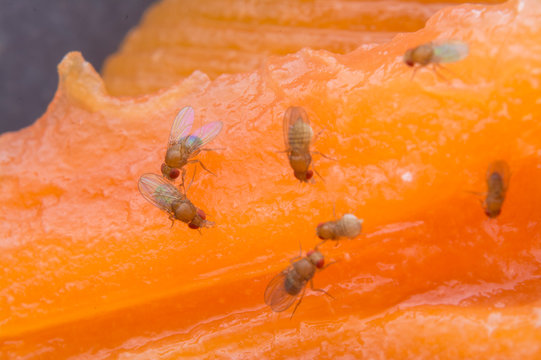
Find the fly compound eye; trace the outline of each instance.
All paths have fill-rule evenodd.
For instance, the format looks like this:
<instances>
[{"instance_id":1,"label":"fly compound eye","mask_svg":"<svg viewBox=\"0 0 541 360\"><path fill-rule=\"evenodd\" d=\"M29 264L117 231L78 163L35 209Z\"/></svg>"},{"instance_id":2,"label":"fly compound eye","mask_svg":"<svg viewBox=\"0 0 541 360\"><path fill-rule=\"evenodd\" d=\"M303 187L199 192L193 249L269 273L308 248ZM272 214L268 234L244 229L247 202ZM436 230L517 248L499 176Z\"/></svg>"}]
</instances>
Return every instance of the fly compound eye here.
<instances>
[{"instance_id":1,"label":"fly compound eye","mask_svg":"<svg viewBox=\"0 0 541 360\"><path fill-rule=\"evenodd\" d=\"M316 267L320 269L324 266L325 260L324 262L324 258L322 258L316 263Z\"/></svg>"},{"instance_id":2,"label":"fly compound eye","mask_svg":"<svg viewBox=\"0 0 541 360\"><path fill-rule=\"evenodd\" d=\"M306 256L309 257L314 253L314 250L311 250L307 252Z\"/></svg>"},{"instance_id":3,"label":"fly compound eye","mask_svg":"<svg viewBox=\"0 0 541 360\"><path fill-rule=\"evenodd\" d=\"M308 170L306 173L306 179L308 180L312 178L313 176L313 172L312 170Z\"/></svg>"},{"instance_id":4,"label":"fly compound eye","mask_svg":"<svg viewBox=\"0 0 541 360\"><path fill-rule=\"evenodd\" d=\"M204 220L206 219L206 215L204 211L200 209L197 209L197 214L200 218Z\"/></svg>"},{"instance_id":5,"label":"fly compound eye","mask_svg":"<svg viewBox=\"0 0 541 360\"><path fill-rule=\"evenodd\" d=\"M193 223L189 223L191 224L188 224L189 228L194 229L199 229L199 226Z\"/></svg>"},{"instance_id":6,"label":"fly compound eye","mask_svg":"<svg viewBox=\"0 0 541 360\"><path fill-rule=\"evenodd\" d=\"M169 178L171 179L175 179L179 177L180 173L179 169L174 168L170 170L169 174Z\"/></svg>"}]
</instances>

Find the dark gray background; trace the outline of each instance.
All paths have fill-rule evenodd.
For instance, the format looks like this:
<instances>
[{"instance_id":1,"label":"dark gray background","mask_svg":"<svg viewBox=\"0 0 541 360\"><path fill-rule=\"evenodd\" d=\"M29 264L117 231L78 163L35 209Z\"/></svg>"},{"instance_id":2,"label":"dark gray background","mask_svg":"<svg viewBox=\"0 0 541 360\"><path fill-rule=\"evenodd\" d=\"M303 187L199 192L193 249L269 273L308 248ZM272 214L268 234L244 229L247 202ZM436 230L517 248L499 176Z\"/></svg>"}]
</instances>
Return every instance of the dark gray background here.
<instances>
[{"instance_id":1,"label":"dark gray background","mask_svg":"<svg viewBox=\"0 0 541 360\"><path fill-rule=\"evenodd\" d=\"M139 22L143 11L156 0L0 0L0 133L17 130L31 124L44 113L55 92L58 81L56 66L67 52L73 50L81 51L86 59L99 71L105 58L110 54L116 51L127 32Z\"/></svg>"}]
</instances>

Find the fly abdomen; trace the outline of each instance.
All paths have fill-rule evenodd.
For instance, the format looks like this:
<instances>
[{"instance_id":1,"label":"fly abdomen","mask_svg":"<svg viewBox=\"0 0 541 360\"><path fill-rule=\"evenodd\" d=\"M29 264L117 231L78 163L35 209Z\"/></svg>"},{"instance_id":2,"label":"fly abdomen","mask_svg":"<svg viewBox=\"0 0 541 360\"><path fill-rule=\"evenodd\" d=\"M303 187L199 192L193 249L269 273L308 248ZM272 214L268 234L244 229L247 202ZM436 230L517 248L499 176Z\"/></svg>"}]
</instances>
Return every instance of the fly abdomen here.
<instances>
[{"instance_id":1,"label":"fly abdomen","mask_svg":"<svg viewBox=\"0 0 541 360\"><path fill-rule=\"evenodd\" d=\"M299 274L294 270L290 270L284 280L284 286L287 293L291 295L296 295L301 291L304 286L304 282L301 278Z\"/></svg>"},{"instance_id":2,"label":"fly abdomen","mask_svg":"<svg viewBox=\"0 0 541 360\"><path fill-rule=\"evenodd\" d=\"M492 173L488 179L487 181L488 183L489 195L494 198L499 197L503 197L504 195L504 184L503 179L499 173Z\"/></svg>"},{"instance_id":3,"label":"fly abdomen","mask_svg":"<svg viewBox=\"0 0 541 360\"><path fill-rule=\"evenodd\" d=\"M289 127L288 132L288 136L289 146L291 150L304 151L309 151L309 148L313 133L311 126L300 118L293 124Z\"/></svg>"}]
</instances>

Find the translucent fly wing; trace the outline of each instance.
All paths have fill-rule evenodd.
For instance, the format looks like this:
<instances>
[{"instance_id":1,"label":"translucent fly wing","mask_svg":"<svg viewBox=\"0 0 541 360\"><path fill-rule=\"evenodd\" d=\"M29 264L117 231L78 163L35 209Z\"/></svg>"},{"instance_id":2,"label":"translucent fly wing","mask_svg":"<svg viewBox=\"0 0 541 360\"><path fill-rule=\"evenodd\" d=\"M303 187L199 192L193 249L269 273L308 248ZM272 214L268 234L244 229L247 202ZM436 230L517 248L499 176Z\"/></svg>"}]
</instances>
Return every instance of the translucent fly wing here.
<instances>
[{"instance_id":1,"label":"translucent fly wing","mask_svg":"<svg viewBox=\"0 0 541 360\"><path fill-rule=\"evenodd\" d=\"M433 46L433 50L434 54L433 56L434 62L441 63L448 63L455 62L461 60L467 56L469 52L469 47L466 43L458 41L449 41L451 42L438 43Z\"/></svg>"},{"instance_id":2,"label":"translucent fly wing","mask_svg":"<svg viewBox=\"0 0 541 360\"><path fill-rule=\"evenodd\" d=\"M172 213L172 208L171 206L174 201L182 198L183 196L176 187L169 183L161 176L149 173L141 176L138 182L138 187L140 192L145 199L157 207L169 213Z\"/></svg>"},{"instance_id":3,"label":"translucent fly wing","mask_svg":"<svg viewBox=\"0 0 541 360\"><path fill-rule=\"evenodd\" d=\"M488 168L486 176L488 181L490 177L493 173L498 173L501 177L503 181L504 191L506 191L508 187L511 173L510 170L509 166L506 162L502 160L498 160L491 163Z\"/></svg>"},{"instance_id":4,"label":"translucent fly wing","mask_svg":"<svg viewBox=\"0 0 541 360\"><path fill-rule=\"evenodd\" d=\"M301 107L289 107L286 111L284 115L283 123L284 141L286 149L290 149L300 144L300 142L304 142L309 136L310 140L312 136L312 131L310 126L310 122L307 114L305 110ZM303 123L298 127L298 131L292 131L296 125L299 120Z\"/></svg>"},{"instance_id":5,"label":"translucent fly wing","mask_svg":"<svg viewBox=\"0 0 541 360\"><path fill-rule=\"evenodd\" d=\"M290 270L283 271L274 277L269 283L265 291L264 298L266 304L270 306L273 311L277 312L281 312L287 310L294 303L298 296L299 295L292 295L287 292L285 286L285 281L287 274Z\"/></svg>"},{"instance_id":6,"label":"translucent fly wing","mask_svg":"<svg viewBox=\"0 0 541 360\"><path fill-rule=\"evenodd\" d=\"M187 136L192 128L194 120L194 111L192 107L186 106L179 111L173 123L170 133L168 144L168 146L176 144L181 139Z\"/></svg>"},{"instance_id":7,"label":"translucent fly wing","mask_svg":"<svg viewBox=\"0 0 541 360\"><path fill-rule=\"evenodd\" d=\"M213 140L220 132L223 127L223 123L220 121L215 121L207 124L198 129L191 134L186 140L186 144L190 147L201 147Z\"/></svg>"}]
</instances>

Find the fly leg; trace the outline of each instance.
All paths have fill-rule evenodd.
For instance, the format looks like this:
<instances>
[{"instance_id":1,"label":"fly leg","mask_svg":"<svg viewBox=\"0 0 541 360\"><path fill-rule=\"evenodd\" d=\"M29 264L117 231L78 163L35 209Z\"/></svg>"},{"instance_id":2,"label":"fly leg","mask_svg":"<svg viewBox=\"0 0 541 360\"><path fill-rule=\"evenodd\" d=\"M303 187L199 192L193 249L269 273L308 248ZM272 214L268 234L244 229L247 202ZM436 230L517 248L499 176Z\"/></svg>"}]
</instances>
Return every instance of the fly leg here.
<instances>
[{"instance_id":1,"label":"fly leg","mask_svg":"<svg viewBox=\"0 0 541 360\"><path fill-rule=\"evenodd\" d=\"M447 71L447 72L455 77L458 77L457 73L448 68L449 67L444 66L440 63L435 63L434 66L434 68Z\"/></svg>"},{"instance_id":2,"label":"fly leg","mask_svg":"<svg viewBox=\"0 0 541 360\"><path fill-rule=\"evenodd\" d=\"M324 179L315 168L312 164L312 168L313 170L320 179L324 182L326 181Z\"/></svg>"},{"instance_id":3,"label":"fly leg","mask_svg":"<svg viewBox=\"0 0 541 360\"><path fill-rule=\"evenodd\" d=\"M478 197L478 200L483 207L484 209L485 204L485 200L482 198L484 198L488 195L485 193L483 193L471 191L465 190L466 193L472 194Z\"/></svg>"},{"instance_id":4,"label":"fly leg","mask_svg":"<svg viewBox=\"0 0 541 360\"><path fill-rule=\"evenodd\" d=\"M420 68L421 67L414 67L412 73L410 80L411 81L413 80L416 73Z\"/></svg>"},{"instance_id":5,"label":"fly leg","mask_svg":"<svg viewBox=\"0 0 541 360\"><path fill-rule=\"evenodd\" d=\"M450 82L450 80L445 77L441 72L438 72L438 68L445 68L442 65L435 63L433 65L433 70L436 75L442 80L448 82Z\"/></svg>"},{"instance_id":6,"label":"fly leg","mask_svg":"<svg viewBox=\"0 0 541 360\"><path fill-rule=\"evenodd\" d=\"M291 320L298 307L302 301L302 299L303 299L306 287L303 287L303 291L302 292L299 300L295 306L293 311L290 317L290 321Z\"/></svg>"},{"instance_id":7,"label":"fly leg","mask_svg":"<svg viewBox=\"0 0 541 360\"><path fill-rule=\"evenodd\" d=\"M170 229L172 229L174 224L175 219L173 215L170 215L169 218L171 221L171 225Z\"/></svg>"},{"instance_id":8,"label":"fly leg","mask_svg":"<svg viewBox=\"0 0 541 360\"><path fill-rule=\"evenodd\" d=\"M315 246L316 251L320 245L322 245L327 241L329 240L323 240Z\"/></svg>"},{"instance_id":9,"label":"fly leg","mask_svg":"<svg viewBox=\"0 0 541 360\"><path fill-rule=\"evenodd\" d=\"M213 171L208 170L200 160L196 159L192 160L191 160L186 163L199 163L202 168L206 171L215 176L218 176L212 172Z\"/></svg>"},{"instance_id":10,"label":"fly leg","mask_svg":"<svg viewBox=\"0 0 541 360\"><path fill-rule=\"evenodd\" d=\"M189 184L187 190L186 188L184 194L186 195L188 190L189 190L194 180L196 173L196 168L194 168L194 172L191 180ZM183 181L183 185L184 187L184 183Z\"/></svg>"},{"instance_id":11,"label":"fly leg","mask_svg":"<svg viewBox=\"0 0 541 360\"><path fill-rule=\"evenodd\" d=\"M318 151L312 151L313 154L317 154L327 159L334 161L338 161L339 160L330 157Z\"/></svg>"},{"instance_id":12,"label":"fly leg","mask_svg":"<svg viewBox=\"0 0 541 360\"><path fill-rule=\"evenodd\" d=\"M311 142L314 143L315 143L317 139L325 129L324 127L323 129L318 132L315 136Z\"/></svg>"},{"instance_id":13,"label":"fly leg","mask_svg":"<svg viewBox=\"0 0 541 360\"><path fill-rule=\"evenodd\" d=\"M316 288L315 289L313 285L313 281L314 280L310 279L310 285L312 290L315 291L321 292L332 298L334 300L335 298L326 291L322 289Z\"/></svg>"},{"instance_id":14,"label":"fly leg","mask_svg":"<svg viewBox=\"0 0 541 360\"><path fill-rule=\"evenodd\" d=\"M326 268L337 263L339 261L333 261L329 263L319 270L327 269Z\"/></svg>"},{"instance_id":15,"label":"fly leg","mask_svg":"<svg viewBox=\"0 0 541 360\"><path fill-rule=\"evenodd\" d=\"M219 151L227 149L225 148L201 148L203 149L199 149L199 151Z\"/></svg>"},{"instance_id":16,"label":"fly leg","mask_svg":"<svg viewBox=\"0 0 541 360\"><path fill-rule=\"evenodd\" d=\"M181 184L178 186L182 187L184 195L185 193L186 195L185 182L186 170L187 169L183 168L180 170L182 171L181 176Z\"/></svg>"},{"instance_id":17,"label":"fly leg","mask_svg":"<svg viewBox=\"0 0 541 360\"><path fill-rule=\"evenodd\" d=\"M302 245L299 239L299 247L300 253L299 251L299 256L297 256L293 258L290 259L290 263L293 264L297 259L301 259L302 257Z\"/></svg>"}]
</instances>

